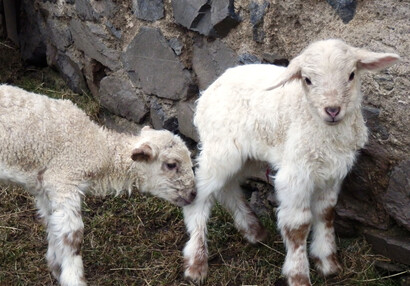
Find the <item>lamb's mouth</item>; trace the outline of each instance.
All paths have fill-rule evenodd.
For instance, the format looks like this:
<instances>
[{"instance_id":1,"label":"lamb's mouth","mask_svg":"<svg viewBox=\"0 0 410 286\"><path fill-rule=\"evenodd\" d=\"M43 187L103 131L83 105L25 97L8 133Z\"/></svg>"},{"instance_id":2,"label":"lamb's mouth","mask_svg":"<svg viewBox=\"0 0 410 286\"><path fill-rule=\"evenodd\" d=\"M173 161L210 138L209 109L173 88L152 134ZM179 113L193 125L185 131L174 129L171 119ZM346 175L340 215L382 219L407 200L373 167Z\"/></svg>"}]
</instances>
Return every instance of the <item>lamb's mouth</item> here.
<instances>
[{"instance_id":1,"label":"lamb's mouth","mask_svg":"<svg viewBox=\"0 0 410 286\"><path fill-rule=\"evenodd\" d=\"M191 202L192 204L192 201L188 201L188 200L182 197L178 197L178 198L174 200L174 204L180 207L183 207L189 205Z\"/></svg>"},{"instance_id":2,"label":"lamb's mouth","mask_svg":"<svg viewBox=\"0 0 410 286\"><path fill-rule=\"evenodd\" d=\"M339 124L341 120L334 120L328 121L330 120L325 120L325 123L328 125L335 125Z\"/></svg>"},{"instance_id":3,"label":"lamb's mouth","mask_svg":"<svg viewBox=\"0 0 410 286\"><path fill-rule=\"evenodd\" d=\"M325 123L328 125L335 125L339 124L342 120L342 118L330 118L328 117L324 119Z\"/></svg>"},{"instance_id":4,"label":"lamb's mouth","mask_svg":"<svg viewBox=\"0 0 410 286\"><path fill-rule=\"evenodd\" d=\"M193 190L184 196L179 195L174 201L173 201L175 205L182 207L186 206L192 203L194 200L196 196L196 192L197 191Z\"/></svg>"}]
</instances>

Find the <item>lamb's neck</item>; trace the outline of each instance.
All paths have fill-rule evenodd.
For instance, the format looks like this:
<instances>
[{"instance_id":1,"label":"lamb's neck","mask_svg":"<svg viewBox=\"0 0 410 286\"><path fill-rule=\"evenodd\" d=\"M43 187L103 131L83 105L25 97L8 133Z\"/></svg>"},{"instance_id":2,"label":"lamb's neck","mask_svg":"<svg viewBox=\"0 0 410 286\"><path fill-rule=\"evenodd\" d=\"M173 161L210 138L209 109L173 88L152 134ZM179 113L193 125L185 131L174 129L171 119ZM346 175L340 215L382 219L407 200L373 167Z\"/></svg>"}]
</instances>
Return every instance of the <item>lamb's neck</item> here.
<instances>
[{"instance_id":1,"label":"lamb's neck","mask_svg":"<svg viewBox=\"0 0 410 286\"><path fill-rule=\"evenodd\" d=\"M137 168L137 164L134 163L131 158L131 151L133 147L133 140L135 143L135 138L127 134L122 134L110 131L107 131L106 138L106 144L110 151L110 157L109 157L104 171L95 179L93 188L99 193L103 195L110 193L118 194L124 191L130 193L134 189L140 189L141 183L136 175L138 174Z\"/></svg>"}]
</instances>

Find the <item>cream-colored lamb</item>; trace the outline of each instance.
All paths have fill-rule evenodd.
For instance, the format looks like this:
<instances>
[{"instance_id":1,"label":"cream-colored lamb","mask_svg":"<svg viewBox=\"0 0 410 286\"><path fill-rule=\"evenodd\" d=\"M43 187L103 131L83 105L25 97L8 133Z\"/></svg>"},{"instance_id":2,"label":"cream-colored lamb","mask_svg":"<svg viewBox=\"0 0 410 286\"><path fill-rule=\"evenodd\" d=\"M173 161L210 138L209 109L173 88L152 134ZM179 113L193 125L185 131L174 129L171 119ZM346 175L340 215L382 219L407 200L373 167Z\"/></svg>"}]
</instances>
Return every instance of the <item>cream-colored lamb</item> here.
<instances>
[{"instance_id":1,"label":"cream-colored lamb","mask_svg":"<svg viewBox=\"0 0 410 286\"><path fill-rule=\"evenodd\" d=\"M274 179L277 196L280 204L278 210L278 225L287 249L283 272L291 286L310 285L306 238L312 230L311 256L318 270L326 276L341 270L337 260L333 223L333 213L342 181L353 165L358 150L364 146L367 140L367 130L361 111L360 75L363 71L383 69L395 63L399 58L396 54L376 53L352 47L339 40L326 40L314 43L292 60L287 68L270 65L247 65L229 69L208 88L198 100L194 121L200 136L201 148L196 175L197 196L193 203L184 208L185 222L191 238L184 249L185 275L198 281L207 275L207 259L206 224L215 198L233 214L236 226L251 243L264 239L265 231L243 197L239 185L246 174L260 162L267 162L278 171Z\"/></svg>"},{"instance_id":2,"label":"cream-colored lamb","mask_svg":"<svg viewBox=\"0 0 410 286\"><path fill-rule=\"evenodd\" d=\"M63 286L85 285L82 259L80 255L80 249L83 237L83 224L81 216L81 200L84 194L105 195L109 193L117 194L124 190L130 192L135 188L142 192L147 192L167 200L179 206L184 206L192 202L195 196L193 171L189 151L181 139L168 131L157 131L145 126L138 136L125 135L104 129L91 121L86 114L67 100L55 100L42 95L27 92L19 88L0 84L0 180L13 182L24 186L36 199L37 206L47 228L49 245L46 257L51 271Z\"/></svg>"}]
</instances>

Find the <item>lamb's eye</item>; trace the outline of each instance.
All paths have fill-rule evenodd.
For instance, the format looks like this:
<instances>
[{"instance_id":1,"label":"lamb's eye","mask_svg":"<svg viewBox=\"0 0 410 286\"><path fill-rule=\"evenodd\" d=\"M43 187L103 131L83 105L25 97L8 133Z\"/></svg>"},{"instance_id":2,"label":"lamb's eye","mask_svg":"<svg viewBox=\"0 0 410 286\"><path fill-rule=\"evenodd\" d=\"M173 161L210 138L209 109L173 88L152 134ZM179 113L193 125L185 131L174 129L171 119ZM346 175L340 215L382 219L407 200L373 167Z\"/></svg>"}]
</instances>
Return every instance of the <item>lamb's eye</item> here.
<instances>
[{"instance_id":1,"label":"lamb's eye","mask_svg":"<svg viewBox=\"0 0 410 286\"><path fill-rule=\"evenodd\" d=\"M166 163L166 166L168 170L173 170L177 168L177 164L175 163Z\"/></svg>"},{"instance_id":2,"label":"lamb's eye","mask_svg":"<svg viewBox=\"0 0 410 286\"><path fill-rule=\"evenodd\" d=\"M354 79L355 75L355 74L356 73L352 72L349 77L349 81L352 81Z\"/></svg>"},{"instance_id":3,"label":"lamb's eye","mask_svg":"<svg viewBox=\"0 0 410 286\"><path fill-rule=\"evenodd\" d=\"M310 79L306 77L305 76L305 81L307 85L311 85L312 83Z\"/></svg>"}]
</instances>

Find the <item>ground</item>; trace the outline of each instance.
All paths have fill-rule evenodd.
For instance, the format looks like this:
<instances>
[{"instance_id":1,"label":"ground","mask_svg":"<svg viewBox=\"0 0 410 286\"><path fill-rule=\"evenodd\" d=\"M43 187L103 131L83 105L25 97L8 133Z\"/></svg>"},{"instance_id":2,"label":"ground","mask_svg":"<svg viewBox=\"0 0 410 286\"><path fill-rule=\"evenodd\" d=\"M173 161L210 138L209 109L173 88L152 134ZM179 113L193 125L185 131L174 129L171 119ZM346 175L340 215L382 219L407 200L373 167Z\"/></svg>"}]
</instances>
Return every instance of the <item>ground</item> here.
<instances>
[{"instance_id":1,"label":"ground","mask_svg":"<svg viewBox=\"0 0 410 286\"><path fill-rule=\"evenodd\" d=\"M83 203L83 214L85 226L84 242L82 251L86 276L90 285L195 285L183 279L182 258L181 251L188 238L184 227L182 210L162 200L134 193L130 196L98 198L86 198ZM280 273L285 253L281 238L276 229L274 208L260 218L269 232L266 242L255 245L249 245L235 229L230 215L218 206L214 209L209 225L209 242L210 254L208 279L202 285L285 285ZM48 271L45 256L47 246L45 229L38 220L33 199L27 192L15 186L0 186L0 285L58 285ZM17 48L7 41L0 39L0 83L7 83L23 87L29 90L55 97L71 99L88 113L93 119L98 121L98 115L103 111L90 95L77 95L70 91L55 71L51 69L26 66L21 63ZM353 239L338 238L339 256L342 262L344 271L338 276L325 280L312 269L311 273L313 285L382 285L386 286L401 285L402 275L393 276L385 271L380 271L376 265L390 260L373 253L361 236Z\"/></svg>"}]
</instances>

